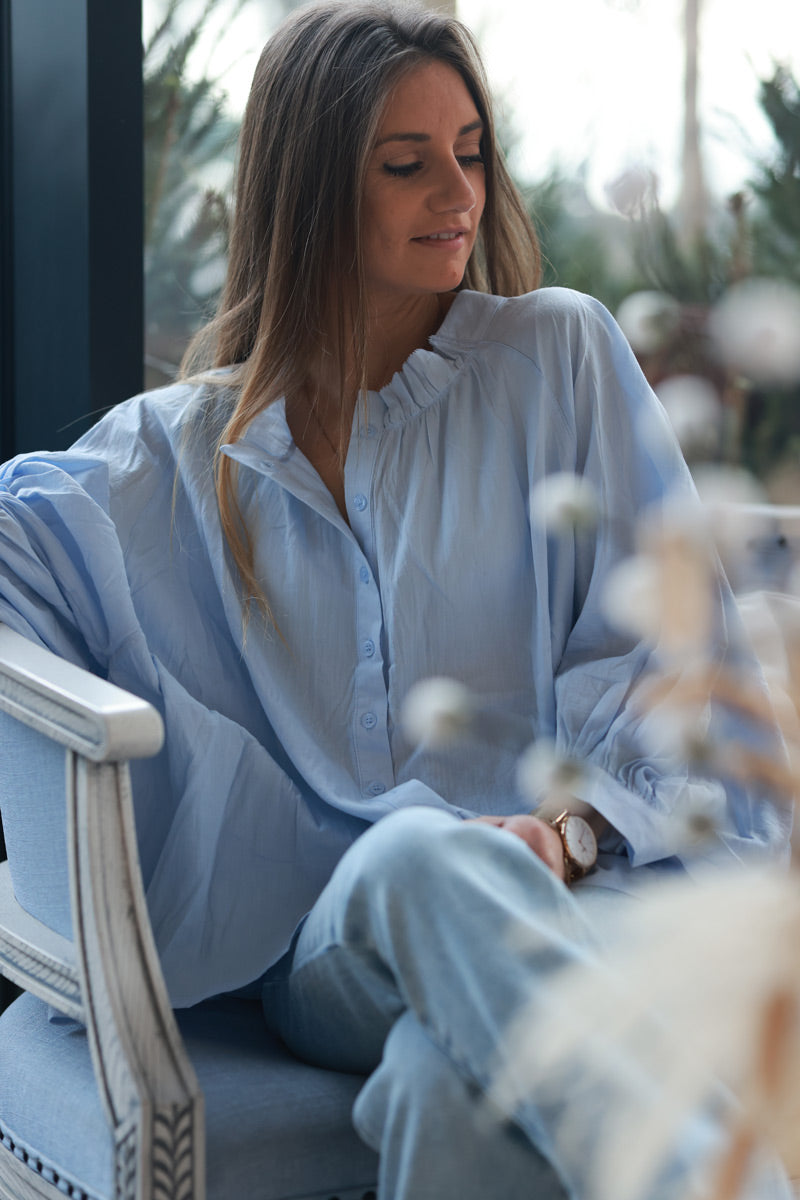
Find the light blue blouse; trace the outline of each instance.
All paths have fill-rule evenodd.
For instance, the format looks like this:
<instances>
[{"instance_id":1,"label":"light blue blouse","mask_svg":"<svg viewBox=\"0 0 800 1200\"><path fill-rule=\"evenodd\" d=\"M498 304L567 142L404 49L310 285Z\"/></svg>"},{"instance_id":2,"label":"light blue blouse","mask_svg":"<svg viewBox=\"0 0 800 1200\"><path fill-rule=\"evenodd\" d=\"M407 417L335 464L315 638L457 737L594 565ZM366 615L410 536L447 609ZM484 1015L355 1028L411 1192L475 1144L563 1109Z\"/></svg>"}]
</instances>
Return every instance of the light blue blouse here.
<instances>
[{"instance_id":1,"label":"light blue blouse","mask_svg":"<svg viewBox=\"0 0 800 1200\"><path fill-rule=\"evenodd\" d=\"M532 738L545 735L595 768L584 795L623 835L616 860L621 872L665 858L665 818L687 784L637 745L638 719L626 705L631 684L647 666L649 651L609 628L599 597L608 569L632 548L636 516L668 492L692 490L675 441L642 437L642 420L666 427L664 417L617 326L598 302L558 288L512 299L461 292L429 348L414 352L399 373L357 410L344 472L349 525L289 433L282 402L262 412L227 454L239 464L239 497L279 633L253 616L245 639L235 577L220 528L212 472L213 447L233 399L227 390L182 384L119 405L67 452L23 456L0 472L0 620L154 702L166 720L166 748L156 760L134 766L134 791L143 870L156 937L174 1004L186 1004L253 979L281 954L344 850L367 824L404 805L432 805L464 814L526 811L515 781L515 759ZM495 715L503 736L433 752L410 745L397 712L412 683L435 674L464 680ZM532 484L558 470L582 473L595 484L605 515L596 533L554 538L528 518ZM787 830L769 806L731 786L724 795L726 841L733 854L782 842Z\"/></svg>"}]
</instances>

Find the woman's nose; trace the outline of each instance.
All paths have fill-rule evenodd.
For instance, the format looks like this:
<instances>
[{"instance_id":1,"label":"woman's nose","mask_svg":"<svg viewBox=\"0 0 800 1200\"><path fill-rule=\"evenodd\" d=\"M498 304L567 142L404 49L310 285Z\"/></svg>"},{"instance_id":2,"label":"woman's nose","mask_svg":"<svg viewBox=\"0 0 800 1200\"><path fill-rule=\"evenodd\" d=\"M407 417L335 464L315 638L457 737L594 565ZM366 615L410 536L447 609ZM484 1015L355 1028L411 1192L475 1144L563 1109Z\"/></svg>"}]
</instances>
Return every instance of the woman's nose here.
<instances>
[{"instance_id":1,"label":"woman's nose","mask_svg":"<svg viewBox=\"0 0 800 1200\"><path fill-rule=\"evenodd\" d=\"M431 197L431 206L435 212L458 212L465 213L471 211L477 203L476 193L464 169L456 159L451 163L443 164L440 175L436 182L436 186Z\"/></svg>"}]
</instances>

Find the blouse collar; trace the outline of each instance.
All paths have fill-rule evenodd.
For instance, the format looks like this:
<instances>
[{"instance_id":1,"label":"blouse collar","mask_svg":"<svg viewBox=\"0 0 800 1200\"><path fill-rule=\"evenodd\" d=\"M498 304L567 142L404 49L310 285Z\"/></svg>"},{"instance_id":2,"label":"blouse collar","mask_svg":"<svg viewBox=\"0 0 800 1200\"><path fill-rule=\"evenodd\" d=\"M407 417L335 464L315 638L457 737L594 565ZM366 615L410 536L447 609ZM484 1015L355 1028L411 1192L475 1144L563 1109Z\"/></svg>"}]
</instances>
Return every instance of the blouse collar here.
<instances>
[{"instance_id":1,"label":"blouse collar","mask_svg":"<svg viewBox=\"0 0 800 1200\"><path fill-rule=\"evenodd\" d=\"M429 346L415 350L383 388L369 393L369 406L371 414L383 408L383 424L391 426L401 424L428 407L440 397L480 343L487 327L498 308L504 301L503 297L462 290L457 295L437 332L431 336ZM241 440L234 446L223 446L223 451L240 462L261 469L272 463L286 463L296 448L286 420L284 399L280 399L266 408L254 418Z\"/></svg>"}]
</instances>

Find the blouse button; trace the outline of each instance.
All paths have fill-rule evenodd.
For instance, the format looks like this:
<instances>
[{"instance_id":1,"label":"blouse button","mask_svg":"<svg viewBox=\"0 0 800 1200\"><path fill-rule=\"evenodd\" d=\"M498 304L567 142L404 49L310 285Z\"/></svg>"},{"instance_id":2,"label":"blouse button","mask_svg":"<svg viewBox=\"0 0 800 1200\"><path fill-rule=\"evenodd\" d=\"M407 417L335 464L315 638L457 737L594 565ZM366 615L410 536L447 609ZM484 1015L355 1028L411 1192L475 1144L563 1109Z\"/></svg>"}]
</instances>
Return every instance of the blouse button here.
<instances>
[{"instance_id":1,"label":"blouse button","mask_svg":"<svg viewBox=\"0 0 800 1200\"><path fill-rule=\"evenodd\" d=\"M385 785L379 781L374 781L368 786L367 791L374 796L380 795L386 791Z\"/></svg>"},{"instance_id":2,"label":"blouse button","mask_svg":"<svg viewBox=\"0 0 800 1200\"><path fill-rule=\"evenodd\" d=\"M370 574L368 569L365 565L360 568L359 574L360 580L365 584L369 583L370 579Z\"/></svg>"},{"instance_id":3,"label":"blouse button","mask_svg":"<svg viewBox=\"0 0 800 1200\"><path fill-rule=\"evenodd\" d=\"M363 512L367 505L367 497L362 493L357 493L354 498L354 505L357 511Z\"/></svg>"},{"instance_id":4,"label":"blouse button","mask_svg":"<svg viewBox=\"0 0 800 1200\"><path fill-rule=\"evenodd\" d=\"M377 724L377 717L375 713L371 712L367 712L362 715L361 722L364 728L369 730L374 728Z\"/></svg>"},{"instance_id":5,"label":"blouse button","mask_svg":"<svg viewBox=\"0 0 800 1200\"><path fill-rule=\"evenodd\" d=\"M375 643L371 639L367 639L363 644L363 652L366 657L372 657L375 652Z\"/></svg>"}]
</instances>

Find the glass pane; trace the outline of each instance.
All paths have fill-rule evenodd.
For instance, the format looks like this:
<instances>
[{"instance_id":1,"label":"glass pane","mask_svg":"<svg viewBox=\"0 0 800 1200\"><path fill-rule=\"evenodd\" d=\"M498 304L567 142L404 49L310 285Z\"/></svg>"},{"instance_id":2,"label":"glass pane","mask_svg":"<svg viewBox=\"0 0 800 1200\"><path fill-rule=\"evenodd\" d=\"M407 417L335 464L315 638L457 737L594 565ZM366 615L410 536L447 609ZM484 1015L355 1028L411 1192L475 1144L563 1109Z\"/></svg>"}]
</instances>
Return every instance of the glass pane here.
<instances>
[{"instance_id":1,"label":"glass pane","mask_svg":"<svg viewBox=\"0 0 800 1200\"><path fill-rule=\"evenodd\" d=\"M268 35L290 4L249 0L143 0L144 75L145 249L145 384L151 388L173 380L190 337L214 310L224 273L236 137L258 54Z\"/></svg>"}]
</instances>

